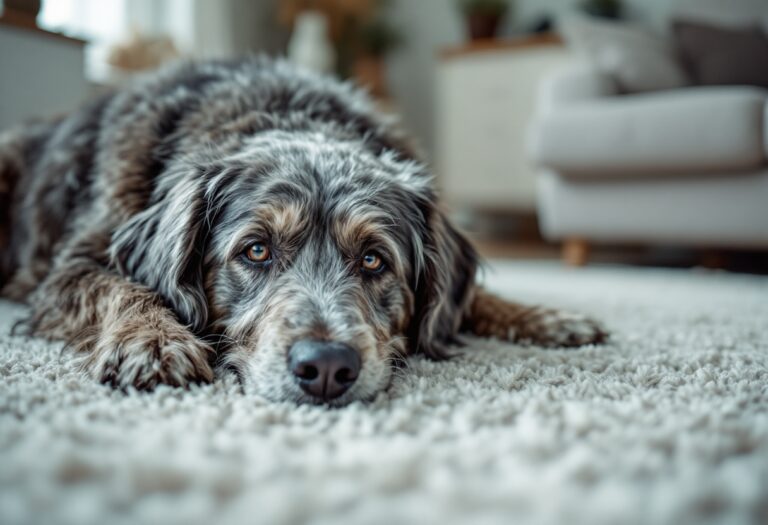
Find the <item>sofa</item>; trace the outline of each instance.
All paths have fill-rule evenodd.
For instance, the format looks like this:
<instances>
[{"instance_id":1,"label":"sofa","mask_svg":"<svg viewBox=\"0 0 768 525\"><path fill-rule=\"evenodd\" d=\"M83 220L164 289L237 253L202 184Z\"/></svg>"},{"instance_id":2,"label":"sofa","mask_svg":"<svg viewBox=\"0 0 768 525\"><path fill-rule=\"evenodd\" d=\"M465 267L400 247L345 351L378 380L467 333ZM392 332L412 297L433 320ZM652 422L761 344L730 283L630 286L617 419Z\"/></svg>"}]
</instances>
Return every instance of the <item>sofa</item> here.
<instances>
[{"instance_id":1,"label":"sofa","mask_svg":"<svg viewBox=\"0 0 768 525\"><path fill-rule=\"evenodd\" d=\"M704 85L691 81L656 90L645 87L639 92L626 92L610 70L582 57L546 78L540 88L536 113L529 135L529 153L538 168L538 212L542 233L548 239L563 242L565 259L574 264L584 264L590 243L607 243L686 246L714 248L768 248L768 88L745 85ZM745 20L768 20L768 11L760 2L743 2ZM718 21L717 14L709 11L707 22ZM768 68L768 53L757 67ZM735 23L732 3L728 3L730 20Z\"/></svg>"}]
</instances>

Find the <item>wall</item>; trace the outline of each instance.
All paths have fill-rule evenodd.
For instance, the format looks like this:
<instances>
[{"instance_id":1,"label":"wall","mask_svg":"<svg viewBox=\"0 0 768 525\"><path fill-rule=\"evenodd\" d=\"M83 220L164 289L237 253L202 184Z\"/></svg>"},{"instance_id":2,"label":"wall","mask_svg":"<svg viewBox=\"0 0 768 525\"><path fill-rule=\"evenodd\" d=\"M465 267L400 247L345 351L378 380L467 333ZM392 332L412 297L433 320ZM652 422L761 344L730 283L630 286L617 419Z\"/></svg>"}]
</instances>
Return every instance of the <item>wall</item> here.
<instances>
[{"instance_id":1,"label":"wall","mask_svg":"<svg viewBox=\"0 0 768 525\"><path fill-rule=\"evenodd\" d=\"M184 54L198 58L213 58L234 56L253 50L257 50L274 53L279 52L282 47L282 32L274 26L276 1L230 0L131 0L128 6L129 22L149 33L170 33L178 46Z\"/></svg>"}]
</instances>

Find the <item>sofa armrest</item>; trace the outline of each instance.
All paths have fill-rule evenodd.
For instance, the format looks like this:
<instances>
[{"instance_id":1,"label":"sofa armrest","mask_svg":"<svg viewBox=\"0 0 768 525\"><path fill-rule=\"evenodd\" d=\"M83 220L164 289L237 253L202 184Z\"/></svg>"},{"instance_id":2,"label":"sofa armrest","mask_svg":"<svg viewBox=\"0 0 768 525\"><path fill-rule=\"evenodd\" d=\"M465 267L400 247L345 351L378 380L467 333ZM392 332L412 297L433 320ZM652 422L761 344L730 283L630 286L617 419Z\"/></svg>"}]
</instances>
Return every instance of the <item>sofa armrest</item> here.
<instances>
[{"instance_id":1,"label":"sofa armrest","mask_svg":"<svg viewBox=\"0 0 768 525\"><path fill-rule=\"evenodd\" d=\"M565 105L545 114L539 114L530 130L528 149L532 158L537 164L570 177L609 177L720 171L761 169L765 164L763 132L768 90L742 86L685 88L649 94L611 97Z\"/></svg>"},{"instance_id":2,"label":"sofa armrest","mask_svg":"<svg viewBox=\"0 0 768 525\"><path fill-rule=\"evenodd\" d=\"M611 76L584 62L580 62L564 68L558 69L543 79L539 89L539 96L537 100L537 113L546 113L556 108L582 102L591 101L620 94L617 85Z\"/></svg>"}]
</instances>

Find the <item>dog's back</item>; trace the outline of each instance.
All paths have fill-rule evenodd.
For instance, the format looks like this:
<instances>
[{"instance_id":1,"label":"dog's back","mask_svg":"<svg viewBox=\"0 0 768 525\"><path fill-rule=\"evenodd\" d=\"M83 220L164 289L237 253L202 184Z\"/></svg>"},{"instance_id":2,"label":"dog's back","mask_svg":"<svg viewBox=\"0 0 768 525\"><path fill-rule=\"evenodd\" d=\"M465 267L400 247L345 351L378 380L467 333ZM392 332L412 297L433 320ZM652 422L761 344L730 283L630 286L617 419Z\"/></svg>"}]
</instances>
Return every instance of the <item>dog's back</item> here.
<instances>
[{"instance_id":1,"label":"dog's back","mask_svg":"<svg viewBox=\"0 0 768 525\"><path fill-rule=\"evenodd\" d=\"M381 120L366 97L350 86L297 70L283 62L257 58L240 61L180 64L150 75L124 90L105 95L67 117L49 122L24 126L0 136L0 288L3 294L21 301L47 275L51 262L67 239L80 228L101 227L106 235L149 203L157 178L171 159L222 156L237 150L247 138L267 129L313 130L343 138L366 139L366 144L374 150L391 149L410 155L410 150L392 125Z\"/></svg>"}]
</instances>

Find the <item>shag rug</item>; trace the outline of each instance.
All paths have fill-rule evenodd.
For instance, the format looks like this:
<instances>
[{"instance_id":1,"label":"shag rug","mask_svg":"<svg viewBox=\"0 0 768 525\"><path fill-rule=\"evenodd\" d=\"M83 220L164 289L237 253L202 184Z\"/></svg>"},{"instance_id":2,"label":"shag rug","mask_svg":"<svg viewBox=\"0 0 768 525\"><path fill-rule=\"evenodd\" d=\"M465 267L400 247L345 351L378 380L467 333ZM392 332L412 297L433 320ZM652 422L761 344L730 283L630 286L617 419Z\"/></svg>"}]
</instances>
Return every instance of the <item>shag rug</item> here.
<instances>
[{"instance_id":1,"label":"shag rug","mask_svg":"<svg viewBox=\"0 0 768 525\"><path fill-rule=\"evenodd\" d=\"M222 377L214 384L185 390L162 388L151 394L117 393L80 375L59 345L8 335L11 324L24 312L21 306L0 301L0 524L93 524L345 524L440 523L502 524L768 523L768 278L709 272L596 267L569 271L554 263L491 263L485 277L488 286L502 295L586 312L603 321L614 335L609 345L578 350L546 350L476 339L452 362L436 363L416 357L390 390L373 402L334 410L271 403L242 394L233 377Z\"/></svg>"}]
</instances>

